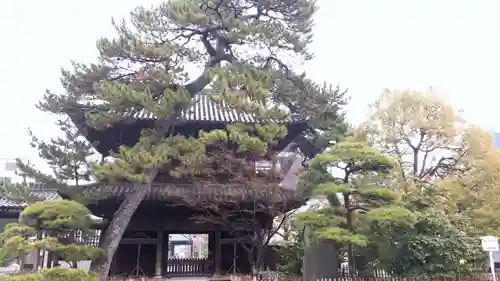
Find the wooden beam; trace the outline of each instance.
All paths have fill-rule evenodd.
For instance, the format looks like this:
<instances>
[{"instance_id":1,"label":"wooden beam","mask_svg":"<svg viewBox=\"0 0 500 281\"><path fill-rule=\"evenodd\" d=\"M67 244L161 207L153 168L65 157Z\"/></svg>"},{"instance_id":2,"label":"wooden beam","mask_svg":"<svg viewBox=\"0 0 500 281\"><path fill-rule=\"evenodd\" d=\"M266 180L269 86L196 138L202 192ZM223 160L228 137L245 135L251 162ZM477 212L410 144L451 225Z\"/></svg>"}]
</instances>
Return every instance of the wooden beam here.
<instances>
[{"instance_id":1,"label":"wooden beam","mask_svg":"<svg viewBox=\"0 0 500 281\"><path fill-rule=\"evenodd\" d=\"M156 244L158 243L158 239L154 238L123 238L120 242L120 244Z\"/></svg>"},{"instance_id":2,"label":"wooden beam","mask_svg":"<svg viewBox=\"0 0 500 281\"><path fill-rule=\"evenodd\" d=\"M214 240L214 244L215 249L214 253L215 263L215 274L217 275L221 274L222 255L221 242L221 232L220 230L216 230L214 234L215 235Z\"/></svg>"},{"instance_id":3,"label":"wooden beam","mask_svg":"<svg viewBox=\"0 0 500 281\"><path fill-rule=\"evenodd\" d=\"M229 244L246 243L251 243L252 240L248 238L222 238L221 240L220 238L220 243L223 244Z\"/></svg>"}]
</instances>

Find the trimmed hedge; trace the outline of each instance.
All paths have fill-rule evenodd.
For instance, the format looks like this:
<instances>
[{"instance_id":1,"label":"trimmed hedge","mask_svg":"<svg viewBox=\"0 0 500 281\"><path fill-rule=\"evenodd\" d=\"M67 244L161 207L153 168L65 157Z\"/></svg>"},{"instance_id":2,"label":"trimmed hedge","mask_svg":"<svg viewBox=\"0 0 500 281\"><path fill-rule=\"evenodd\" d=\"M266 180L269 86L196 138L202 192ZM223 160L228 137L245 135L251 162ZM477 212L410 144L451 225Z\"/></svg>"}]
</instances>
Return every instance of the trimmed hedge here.
<instances>
[{"instance_id":1,"label":"trimmed hedge","mask_svg":"<svg viewBox=\"0 0 500 281\"><path fill-rule=\"evenodd\" d=\"M50 269L44 269L40 272L23 274L17 275L9 275L1 277L0 276L0 280L5 281L98 281L97 275L84 270L79 269L61 268L54 268Z\"/></svg>"}]
</instances>

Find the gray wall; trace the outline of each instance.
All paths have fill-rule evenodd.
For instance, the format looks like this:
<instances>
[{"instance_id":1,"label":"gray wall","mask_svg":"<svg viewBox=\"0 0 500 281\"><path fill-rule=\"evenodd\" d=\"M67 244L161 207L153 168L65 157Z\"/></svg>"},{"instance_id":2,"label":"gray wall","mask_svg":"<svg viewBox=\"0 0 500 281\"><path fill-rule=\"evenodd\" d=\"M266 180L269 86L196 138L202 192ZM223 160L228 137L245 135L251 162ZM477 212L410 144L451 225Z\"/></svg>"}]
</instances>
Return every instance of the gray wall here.
<instances>
[{"instance_id":1,"label":"gray wall","mask_svg":"<svg viewBox=\"0 0 500 281\"><path fill-rule=\"evenodd\" d=\"M332 242L321 242L320 243L312 245L307 246L304 250L304 266L303 270L304 280L315 280L325 278L336 278L339 274L338 260L335 248Z\"/></svg>"},{"instance_id":2,"label":"gray wall","mask_svg":"<svg viewBox=\"0 0 500 281\"><path fill-rule=\"evenodd\" d=\"M9 219L4 218L0 218L0 232L4 232L3 231L5 227L8 223L14 223L18 222L18 219L12 218L13 219L9 218Z\"/></svg>"},{"instance_id":3,"label":"gray wall","mask_svg":"<svg viewBox=\"0 0 500 281\"><path fill-rule=\"evenodd\" d=\"M336 278L339 274L339 262L337 252L333 242L329 241L325 241L314 243L309 239L309 234L306 228L304 235L304 249L303 272L303 278L305 281L326 278Z\"/></svg>"}]
</instances>

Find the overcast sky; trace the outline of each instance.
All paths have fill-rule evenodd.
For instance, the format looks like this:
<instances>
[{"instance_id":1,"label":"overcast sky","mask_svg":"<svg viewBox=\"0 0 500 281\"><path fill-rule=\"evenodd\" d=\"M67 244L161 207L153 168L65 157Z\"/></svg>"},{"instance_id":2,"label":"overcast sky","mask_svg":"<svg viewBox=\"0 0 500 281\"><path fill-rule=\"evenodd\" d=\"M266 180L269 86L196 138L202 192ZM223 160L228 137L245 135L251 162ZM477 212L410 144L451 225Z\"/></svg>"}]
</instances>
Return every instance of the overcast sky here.
<instances>
[{"instance_id":1,"label":"overcast sky","mask_svg":"<svg viewBox=\"0 0 500 281\"><path fill-rule=\"evenodd\" d=\"M390 0L319 0L320 10L316 17L315 41L313 47L317 57L306 66L307 73L319 81L326 81L349 89L352 100L349 106L349 117L352 122L359 122L367 113L367 107L385 87L423 89L433 85L458 108L463 108L470 121L479 123L489 129L500 129L496 116L499 111L500 21L498 14L500 2L492 0L426 0L412 1ZM0 2L0 51L3 55L0 64L2 135L0 142L0 160L22 157L38 164L36 152L29 149L26 130L29 126L39 137L48 138L56 133L51 117L38 112L33 106L47 88L56 91L60 90L59 71L62 66L67 66L70 60L91 61L96 57L95 39L100 36L114 34L110 22L111 17L124 18L129 10L139 4L146 5L162 2L158 0L50 1L4 0Z\"/></svg>"}]
</instances>

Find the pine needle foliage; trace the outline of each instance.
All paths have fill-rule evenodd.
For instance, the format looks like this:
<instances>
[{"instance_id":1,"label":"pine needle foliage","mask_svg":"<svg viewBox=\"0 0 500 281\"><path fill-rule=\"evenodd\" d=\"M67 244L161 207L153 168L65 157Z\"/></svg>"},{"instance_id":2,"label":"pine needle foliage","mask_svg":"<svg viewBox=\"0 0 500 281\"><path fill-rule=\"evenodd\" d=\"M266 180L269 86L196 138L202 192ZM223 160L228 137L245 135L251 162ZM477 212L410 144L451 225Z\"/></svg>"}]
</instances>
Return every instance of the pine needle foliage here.
<instances>
[{"instance_id":1,"label":"pine needle foliage","mask_svg":"<svg viewBox=\"0 0 500 281\"><path fill-rule=\"evenodd\" d=\"M33 179L38 182L45 183L54 187L61 187L78 186L93 179L91 168L93 164L92 158L96 153L91 144L83 138L81 134L68 118L56 121L56 126L60 129L61 135L53 138L48 141L40 140L30 129L28 132L31 138L30 146L38 151L39 157L47 163L51 170L50 174L44 173L37 169L33 166L18 159L18 165L21 176Z\"/></svg>"},{"instance_id":2,"label":"pine needle foliage","mask_svg":"<svg viewBox=\"0 0 500 281\"><path fill-rule=\"evenodd\" d=\"M3 233L0 234L2 242L0 249L1 256L4 261L16 257L21 257L32 251L46 250L55 253L62 260L75 265L77 261L84 260L92 260L102 255L102 250L96 247L86 245L80 241L76 241L67 237L74 237L75 231L82 232L81 238L85 239L85 233L89 233L92 225L91 213L86 207L77 202L68 200L46 200L36 202L28 205L20 214L19 223L12 223L7 225ZM39 260L35 260L35 268L41 265Z\"/></svg>"},{"instance_id":3,"label":"pine needle foliage","mask_svg":"<svg viewBox=\"0 0 500 281\"><path fill-rule=\"evenodd\" d=\"M87 141L69 119L68 117L57 121L56 125L60 130L60 136L54 137L48 141L41 140L29 129L28 133L31 138L30 146L38 151L38 155L50 168L49 172L45 172L31 164L20 159L16 159L17 169L16 173L24 179L23 182L17 183L7 182L0 187L0 192L1 196L22 205L47 199L40 195L40 191L49 190L53 192L61 192L70 196L74 199L82 203L87 203L94 199L88 197L84 198L78 188L93 181L94 177L92 170L92 166L96 163L96 152L91 143ZM33 182L39 184L38 186L33 185Z\"/></svg>"},{"instance_id":4,"label":"pine needle foliage","mask_svg":"<svg viewBox=\"0 0 500 281\"><path fill-rule=\"evenodd\" d=\"M380 179L392 168L393 160L389 157L383 155L376 149L362 142L348 139L344 142L339 143L332 147L324 153L318 155L309 162L309 166L302 179L303 192L309 195L323 196L329 200L329 207L297 214L296 223L314 229L312 240L332 240L340 247L346 247L350 266L354 266L354 247L363 247L369 245L369 236L358 227L381 222L403 222L411 224L413 220L413 214L398 204L398 196L396 192L384 186L379 185Z\"/></svg>"}]
</instances>

